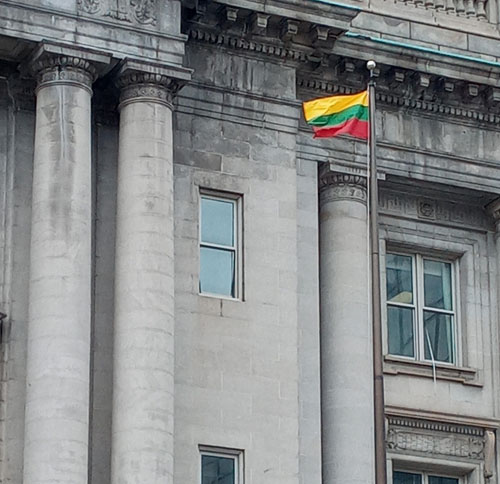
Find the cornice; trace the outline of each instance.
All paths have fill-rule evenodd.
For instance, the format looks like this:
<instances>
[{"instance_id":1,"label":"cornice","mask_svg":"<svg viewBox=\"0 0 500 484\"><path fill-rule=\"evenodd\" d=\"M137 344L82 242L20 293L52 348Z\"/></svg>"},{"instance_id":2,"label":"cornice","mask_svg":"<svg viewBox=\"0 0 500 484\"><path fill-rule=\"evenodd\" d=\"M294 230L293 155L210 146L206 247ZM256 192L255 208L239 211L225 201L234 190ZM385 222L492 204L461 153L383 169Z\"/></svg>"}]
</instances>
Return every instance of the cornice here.
<instances>
[{"instance_id":1,"label":"cornice","mask_svg":"<svg viewBox=\"0 0 500 484\"><path fill-rule=\"evenodd\" d=\"M218 46L223 46L228 48L266 56L271 56L278 59L287 60L300 63L307 62L312 50L304 47L291 45L286 46L278 42L273 42L272 39L249 39L226 32L217 32L194 26L188 29L187 33L190 40L206 43Z\"/></svg>"},{"instance_id":2,"label":"cornice","mask_svg":"<svg viewBox=\"0 0 500 484\"><path fill-rule=\"evenodd\" d=\"M197 16L185 19L184 29L190 41L234 50L269 62L286 63L297 68L297 88L303 91L303 97L356 92L366 88L368 75L363 58L367 52L360 53L358 58L338 54L342 31L338 29L288 18L220 5L213 2L205 4L205 10ZM380 62L375 73L377 77L377 99L380 104L400 110L418 111L424 115L473 124L482 123L489 126L500 126L500 88L487 84L491 77L484 80L485 84L429 73L424 65L421 70L402 68L387 57L384 64Z\"/></svg>"},{"instance_id":3,"label":"cornice","mask_svg":"<svg viewBox=\"0 0 500 484\"><path fill-rule=\"evenodd\" d=\"M449 425L463 427L467 428L471 427L482 430L486 429L493 430L500 428L500 420L489 418L476 417L432 411L388 405L386 405L385 412L388 418L396 418L405 419L410 422L417 421L425 421L430 424L441 425Z\"/></svg>"},{"instance_id":4,"label":"cornice","mask_svg":"<svg viewBox=\"0 0 500 484\"><path fill-rule=\"evenodd\" d=\"M376 99L381 105L402 109L419 111L423 114L440 117L447 120L451 118L459 122L476 124L483 123L494 126L500 125L500 89L429 76L423 76L416 72L399 70L397 73L388 71L378 77ZM327 80L311 77L302 73L298 74L297 84L299 89L311 96L343 94L349 94L363 89L364 74L353 67L351 70L353 83L348 86L348 80L345 74L334 80ZM396 78L399 85L394 85ZM348 59L343 62L349 62L353 59Z\"/></svg>"}]
</instances>

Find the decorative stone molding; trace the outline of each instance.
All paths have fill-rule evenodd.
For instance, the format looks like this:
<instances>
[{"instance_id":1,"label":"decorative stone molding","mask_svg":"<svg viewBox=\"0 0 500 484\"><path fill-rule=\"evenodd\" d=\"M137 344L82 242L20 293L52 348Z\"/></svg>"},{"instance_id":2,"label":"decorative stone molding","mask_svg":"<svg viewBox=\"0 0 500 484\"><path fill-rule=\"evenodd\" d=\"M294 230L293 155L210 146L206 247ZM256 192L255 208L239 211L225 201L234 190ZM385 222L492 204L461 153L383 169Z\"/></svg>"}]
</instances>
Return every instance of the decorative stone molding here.
<instances>
[{"instance_id":1,"label":"decorative stone molding","mask_svg":"<svg viewBox=\"0 0 500 484\"><path fill-rule=\"evenodd\" d=\"M455 15L459 17L463 17L485 21L487 20L486 8L485 7L487 0L460 0L415 0L411 1L407 0L397 0L398 3L402 3L411 8L423 8L445 13L449 15Z\"/></svg>"},{"instance_id":2,"label":"decorative stone molding","mask_svg":"<svg viewBox=\"0 0 500 484\"><path fill-rule=\"evenodd\" d=\"M136 72L132 72L118 77L117 84L121 90L120 101L120 109L124 105L133 102L141 101L160 102L172 108L172 104L173 98L182 85L176 79L160 74Z\"/></svg>"},{"instance_id":3,"label":"decorative stone molding","mask_svg":"<svg viewBox=\"0 0 500 484\"><path fill-rule=\"evenodd\" d=\"M101 0L77 0L77 6L78 10L91 14L95 14L100 10L101 6Z\"/></svg>"},{"instance_id":4,"label":"decorative stone molding","mask_svg":"<svg viewBox=\"0 0 500 484\"><path fill-rule=\"evenodd\" d=\"M36 76L38 84L37 90L46 85L54 83L69 84L77 84L91 91L91 87L97 76L95 67L87 60L77 57L62 55L45 55L32 63L31 68Z\"/></svg>"},{"instance_id":5,"label":"decorative stone molding","mask_svg":"<svg viewBox=\"0 0 500 484\"><path fill-rule=\"evenodd\" d=\"M410 218L442 223L443 224L463 227L464 226L483 229L491 225L483 208L459 203L433 199L409 193L403 193L398 191L386 190L381 190L379 194L379 209L382 214L393 214ZM498 213L500 217L500 205L499 203Z\"/></svg>"},{"instance_id":6,"label":"decorative stone molding","mask_svg":"<svg viewBox=\"0 0 500 484\"><path fill-rule=\"evenodd\" d=\"M77 7L80 12L87 14L112 18L119 21L131 23L135 23L141 25L157 25L157 19L158 4L157 0L121 0L110 2L106 0L77 0Z\"/></svg>"},{"instance_id":7,"label":"decorative stone molding","mask_svg":"<svg viewBox=\"0 0 500 484\"><path fill-rule=\"evenodd\" d=\"M281 45L269 41L253 39L251 40L238 36L225 33L220 33L208 31L201 28L192 27L187 31L190 39L219 46L221 45L226 47L255 53L298 62L306 62L308 59L308 51L295 46L294 47Z\"/></svg>"},{"instance_id":8,"label":"decorative stone molding","mask_svg":"<svg viewBox=\"0 0 500 484\"><path fill-rule=\"evenodd\" d=\"M500 113L496 104L496 88L482 88L480 92L476 84L473 86L477 95L471 98L471 105L466 105L467 98L460 96L460 103L456 99L457 85L459 81L454 82L441 79L426 79L425 85L421 85L422 80L421 76L411 77L423 91L420 95L417 90L412 94L408 87L411 81L405 81L412 76L400 70L380 77L377 83L378 89L376 93L376 98L379 103L399 108L400 107L421 111L437 116L441 116L449 120L450 116L470 121L482 122L497 126L500 122ZM361 84L354 86L344 85L343 80L329 81L299 75L297 82L299 88L329 94L349 94L357 91L361 88ZM400 87L397 91L393 89L394 76L398 76ZM464 85L463 87L470 92L472 86ZM406 91L398 92L406 86ZM439 102L434 100L439 98Z\"/></svg>"},{"instance_id":9,"label":"decorative stone molding","mask_svg":"<svg viewBox=\"0 0 500 484\"><path fill-rule=\"evenodd\" d=\"M459 383L470 386L482 387L483 385L479 372L475 369L471 368L441 365L433 366L431 362L410 360L390 355L384 355L384 374L391 375L406 375L448 381Z\"/></svg>"},{"instance_id":10,"label":"decorative stone molding","mask_svg":"<svg viewBox=\"0 0 500 484\"><path fill-rule=\"evenodd\" d=\"M134 17L137 22L144 25L156 25L157 21L157 5L156 0L130 0L130 7Z\"/></svg>"},{"instance_id":11,"label":"decorative stone molding","mask_svg":"<svg viewBox=\"0 0 500 484\"><path fill-rule=\"evenodd\" d=\"M221 31L220 25L216 28L207 17L204 23L192 22L187 24L187 33L191 41L209 44L247 52L253 55L294 63L298 67L297 88L304 90L303 97L337 94L349 94L365 88L368 78L364 61L332 54L332 46L338 33L320 25L314 25L289 19L267 16L260 29L255 28L255 15L249 15L248 19L243 18L241 24L247 26L240 29L240 24L233 22L234 28ZM383 105L418 111L437 117L441 117L447 121L454 118L461 123L486 123L495 130L500 124L500 88L476 84L461 80L444 78L440 76L394 66L379 64L377 72L377 101Z\"/></svg>"},{"instance_id":12,"label":"decorative stone molding","mask_svg":"<svg viewBox=\"0 0 500 484\"><path fill-rule=\"evenodd\" d=\"M320 171L319 183L320 187L320 202L323 203L340 200L352 200L361 202L366 204L367 198L367 181L365 176L333 172L326 168L322 168Z\"/></svg>"},{"instance_id":13,"label":"decorative stone molding","mask_svg":"<svg viewBox=\"0 0 500 484\"><path fill-rule=\"evenodd\" d=\"M403 453L409 455L419 455L423 456L455 458L486 462L486 454L491 453L491 446L494 441L494 433L482 427L426 420L418 418L395 416L389 415L387 419L388 425L386 444L389 451L397 453Z\"/></svg>"}]
</instances>

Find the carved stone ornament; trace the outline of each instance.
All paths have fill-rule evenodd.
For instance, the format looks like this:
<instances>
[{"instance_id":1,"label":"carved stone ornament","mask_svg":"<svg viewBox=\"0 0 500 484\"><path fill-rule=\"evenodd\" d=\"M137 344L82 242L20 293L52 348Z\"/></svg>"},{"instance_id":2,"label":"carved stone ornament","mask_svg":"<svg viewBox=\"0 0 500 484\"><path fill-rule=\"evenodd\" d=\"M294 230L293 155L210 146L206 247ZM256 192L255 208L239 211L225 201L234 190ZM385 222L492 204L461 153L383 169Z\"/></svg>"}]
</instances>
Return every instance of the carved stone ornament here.
<instances>
[{"instance_id":1,"label":"carved stone ornament","mask_svg":"<svg viewBox=\"0 0 500 484\"><path fill-rule=\"evenodd\" d=\"M379 196L379 208L381 213L388 214L393 214L413 219L430 220L438 222L449 226L483 228L487 227L490 223L483 208L444 200L434 200L423 198L413 194L389 190L381 190Z\"/></svg>"},{"instance_id":2,"label":"carved stone ornament","mask_svg":"<svg viewBox=\"0 0 500 484\"><path fill-rule=\"evenodd\" d=\"M444 457L457 458L475 461L481 461L485 463L485 474L489 473L491 468L489 463L492 444L494 447L494 433L483 428L429 421L419 419L396 417L388 417L389 424L386 441L387 449L393 452L409 455L422 455L434 457Z\"/></svg>"},{"instance_id":3,"label":"carved stone ornament","mask_svg":"<svg viewBox=\"0 0 500 484\"><path fill-rule=\"evenodd\" d=\"M163 103L171 107L173 98L179 89L181 87L176 80L163 75L148 73L132 73L121 76L116 83L121 90L120 101L120 107L128 103L139 101L150 101Z\"/></svg>"},{"instance_id":4,"label":"carved stone ornament","mask_svg":"<svg viewBox=\"0 0 500 484\"><path fill-rule=\"evenodd\" d=\"M91 14L96 14L99 10L101 6L101 0L77 0L77 8L82 11Z\"/></svg>"},{"instance_id":5,"label":"carved stone ornament","mask_svg":"<svg viewBox=\"0 0 500 484\"><path fill-rule=\"evenodd\" d=\"M38 83L38 89L44 85L52 82L78 84L90 90L93 82L96 78L96 70L89 61L76 57L60 55L52 55L41 58L33 63L32 68L37 77Z\"/></svg>"},{"instance_id":6,"label":"carved stone ornament","mask_svg":"<svg viewBox=\"0 0 500 484\"><path fill-rule=\"evenodd\" d=\"M77 4L78 10L84 13L94 15L99 15L123 22L134 23L142 25L156 25L157 21L157 16L158 4L157 0L120 0L116 1L96 0L77 0Z\"/></svg>"},{"instance_id":7,"label":"carved stone ornament","mask_svg":"<svg viewBox=\"0 0 500 484\"><path fill-rule=\"evenodd\" d=\"M363 176L333 172L328 169L321 169L319 182L320 184L320 202L323 203L339 200L352 200L366 203L367 199L367 179Z\"/></svg>"},{"instance_id":8,"label":"carved stone ornament","mask_svg":"<svg viewBox=\"0 0 500 484\"><path fill-rule=\"evenodd\" d=\"M135 19L141 24L150 24L155 25L157 21L156 12L156 0L130 0L130 6L132 9Z\"/></svg>"},{"instance_id":9,"label":"carved stone ornament","mask_svg":"<svg viewBox=\"0 0 500 484\"><path fill-rule=\"evenodd\" d=\"M480 437L449 435L441 436L431 432L428 433L422 432L417 433L412 431L391 428L388 432L387 437L387 449L401 451L407 453L427 454L435 456L447 456L464 458L476 460L484 460L484 439Z\"/></svg>"}]
</instances>

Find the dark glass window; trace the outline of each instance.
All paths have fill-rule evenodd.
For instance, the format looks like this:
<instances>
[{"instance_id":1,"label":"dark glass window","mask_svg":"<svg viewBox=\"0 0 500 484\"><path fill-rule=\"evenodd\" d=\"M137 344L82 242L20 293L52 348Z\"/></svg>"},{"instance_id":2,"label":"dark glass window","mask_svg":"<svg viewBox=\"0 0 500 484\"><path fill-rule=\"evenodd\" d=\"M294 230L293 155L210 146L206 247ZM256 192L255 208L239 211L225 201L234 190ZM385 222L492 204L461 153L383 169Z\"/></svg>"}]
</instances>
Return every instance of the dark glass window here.
<instances>
[{"instance_id":1,"label":"dark glass window","mask_svg":"<svg viewBox=\"0 0 500 484\"><path fill-rule=\"evenodd\" d=\"M234 458L211 455L202 455L202 484L236 484L236 469L235 465L236 461Z\"/></svg>"}]
</instances>

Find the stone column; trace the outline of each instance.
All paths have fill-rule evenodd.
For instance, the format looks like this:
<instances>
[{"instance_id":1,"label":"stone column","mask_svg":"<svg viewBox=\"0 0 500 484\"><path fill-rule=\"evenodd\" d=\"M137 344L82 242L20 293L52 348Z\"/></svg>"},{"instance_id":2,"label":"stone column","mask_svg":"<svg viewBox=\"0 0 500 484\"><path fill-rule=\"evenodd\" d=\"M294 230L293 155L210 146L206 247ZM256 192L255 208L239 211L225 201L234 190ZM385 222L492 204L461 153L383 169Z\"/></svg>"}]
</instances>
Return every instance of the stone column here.
<instances>
[{"instance_id":1,"label":"stone column","mask_svg":"<svg viewBox=\"0 0 500 484\"><path fill-rule=\"evenodd\" d=\"M168 78L159 74L134 73L121 76L119 83L121 90L118 171L117 220L115 271L114 373L112 444L112 484L123 484L173 482L174 304L173 187L172 106L171 101L173 82Z\"/></svg>"},{"instance_id":2,"label":"stone column","mask_svg":"<svg viewBox=\"0 0 500 484\"><path fill-rule=\"evenodd\" d=\"M320 283L321 335L322 434L323 484L365 484L374 482L373 392L373 375L371 329L371 320L369 314L369 294L367 204L366 177L334 173L328 170L322 170L320 177Z\"/></svg>"},{"instance_id":3,"label":"stone column","mask_svg":"<svg viewBox=\"0 0 500 484\"><path fill-rule=\"evenodd\" d=\"M24 484L47 483L87 484L90 338L91 304L91 87L96 71L86 59L63 55L50 55L40 54L34 64L34 69L38 76L33 176L27 365L27 390L25 415Z\"/></svg>"}]
</instances>

